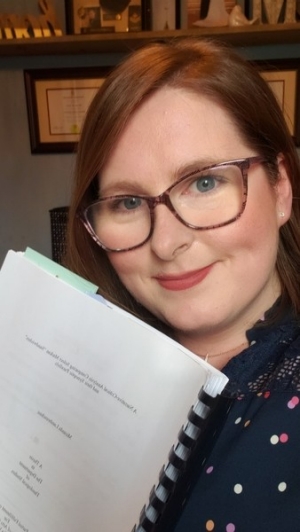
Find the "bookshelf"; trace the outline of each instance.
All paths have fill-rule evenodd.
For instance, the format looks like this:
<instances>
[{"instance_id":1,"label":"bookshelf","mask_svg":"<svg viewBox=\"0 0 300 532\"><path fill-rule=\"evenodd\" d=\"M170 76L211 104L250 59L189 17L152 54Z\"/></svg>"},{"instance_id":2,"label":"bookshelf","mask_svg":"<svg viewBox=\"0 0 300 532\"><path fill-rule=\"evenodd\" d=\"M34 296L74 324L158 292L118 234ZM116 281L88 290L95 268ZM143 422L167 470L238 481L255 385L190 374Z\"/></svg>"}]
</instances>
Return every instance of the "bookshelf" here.
<instances>
[{"instance_id":1,"label":"bookshelf","mask_svg":"<svg viewBox=\"0 0 300 532\"><path fill-rule=\"evenodd\" d=\"M111 53L128 53L152 40L163 39L170 39L191 36L198 38L214 38L238 47L251 46L293 44L300 44L300 22L290 24L279 24L275 25L263 24L232 27L212 28L194 28L186 30L148 31L125 33L115 33L84 35L64 35L60 37L20 39L0 39L0 57L23 56L71 55Z\"/></svg>"}]
</instances>

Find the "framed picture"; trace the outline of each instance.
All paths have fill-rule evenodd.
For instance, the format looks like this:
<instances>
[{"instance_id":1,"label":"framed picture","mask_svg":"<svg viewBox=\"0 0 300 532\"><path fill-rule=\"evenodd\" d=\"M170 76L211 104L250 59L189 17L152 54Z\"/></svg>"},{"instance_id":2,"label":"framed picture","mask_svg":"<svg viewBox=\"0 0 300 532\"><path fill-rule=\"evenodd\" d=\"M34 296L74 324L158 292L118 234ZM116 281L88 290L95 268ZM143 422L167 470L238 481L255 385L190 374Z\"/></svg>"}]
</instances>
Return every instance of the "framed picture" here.
<instances>
[{"instance_id":1,"label":"framed picture","mask_svg":"<svg viewBox=\"0 0 300 532\"><path fill-rule=\"evenodd\" d=\"M283 112L291 134L294 139L296 146L300 146L300 59L283 59L285 60L256 61L256 63L262 76L266 79L277 98Z\"/></svg>"},{"instance_id":2,"label":"framed picture","mask_svg":"<svg viewBox=\"0 0 300 532\"><path fill-rule=\"evenodd\" d=\"M142 0L66 0L65 6L66 12L66 17L67 33L72 34L89 34L115 32L119 32L142 31Z\"/></svg>"},{"instance_id":3,"label":"framed picture","mask_svg":"<svg viewBox=\"0 0 300 532\"><path fill-rule=\"evenodd\" d=\"M24 70L24 77L31 148L31 153L73 152L78 142L81 129L87 110L92 100L111 68L112 67L98 67L94 68L51 69L43 70Z\"/></svg>"}]
</instances>

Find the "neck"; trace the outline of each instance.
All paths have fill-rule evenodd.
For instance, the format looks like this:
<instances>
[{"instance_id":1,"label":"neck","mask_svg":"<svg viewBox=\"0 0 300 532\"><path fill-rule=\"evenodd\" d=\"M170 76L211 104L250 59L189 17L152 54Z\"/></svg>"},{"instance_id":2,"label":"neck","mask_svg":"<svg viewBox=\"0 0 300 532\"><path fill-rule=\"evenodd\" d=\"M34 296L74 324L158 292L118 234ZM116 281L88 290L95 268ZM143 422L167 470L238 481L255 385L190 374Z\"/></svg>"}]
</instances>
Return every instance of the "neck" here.
<instances>
[{"instance_id":1,"label":"neck","mask_svg":"<svg viewBox=\"0 0 300 532\"><path fill-rule=\"evenodd\" d=\"M217 352L211 352L213 353L208 352L204 354L197 353L199 357L203 358L206 361L218 368L222 368L230 359L236 356L249 346L247 339L245 341L236 346L233 347L225 351Z\"/></svg>"},{"instance_id":2,"label":"neck","mask_svg":"<svg viewBox=\"0 0 300 532\"><path fill-rule=\"evenodd\" d=\"M249 344L245 332L246 328L238 330L221 331L217 334L211 335L192 336L182 335L174 338L188 349L200 357L219 369L223 367L231 359L243 351Z\"/></svg>"}]
</instances>

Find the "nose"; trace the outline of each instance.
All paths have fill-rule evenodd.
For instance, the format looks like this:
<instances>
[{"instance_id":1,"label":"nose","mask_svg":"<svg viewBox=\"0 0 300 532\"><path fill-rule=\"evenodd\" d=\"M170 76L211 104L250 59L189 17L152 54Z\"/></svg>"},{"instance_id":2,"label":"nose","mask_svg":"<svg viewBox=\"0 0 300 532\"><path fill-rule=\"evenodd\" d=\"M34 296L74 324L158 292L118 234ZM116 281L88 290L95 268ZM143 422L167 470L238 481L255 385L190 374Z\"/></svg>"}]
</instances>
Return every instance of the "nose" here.
<instances>
[{"instance_id":1,"label":"nose","mask_svg":"<svg viewBox=\"0 0 300 532\"><path fill-rule=\"evenodd\" d=\"M166 261L171 260L181 253L185 252L190 246L194 239L194 230L187 227L179 221L165 204L158 204L154 211L154 227L150 242L151 249L159 258Z\"/></svg>"}]
</instances>

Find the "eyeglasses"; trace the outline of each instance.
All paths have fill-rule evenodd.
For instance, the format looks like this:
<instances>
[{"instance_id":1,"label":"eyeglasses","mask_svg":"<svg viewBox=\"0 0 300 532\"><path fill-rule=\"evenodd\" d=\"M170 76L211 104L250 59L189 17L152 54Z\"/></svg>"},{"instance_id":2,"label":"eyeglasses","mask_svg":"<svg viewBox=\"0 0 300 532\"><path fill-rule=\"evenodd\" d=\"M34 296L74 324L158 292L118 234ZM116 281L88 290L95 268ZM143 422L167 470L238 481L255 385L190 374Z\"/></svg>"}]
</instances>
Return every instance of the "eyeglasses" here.
<instances>
[{"instance_id":1,"label":"eyeglasses","mask_svg":"<svg viewBox=\"0 0 300 532\"><path fill-rule=\"evenodd\" d=\"M209 230L221 227L234 222L241 216L245 208L247 199L247 179L250 166L266 162L260 155L246 158L229 161L199 169L191 174L182 178L169 187L166 191L155 197L139 195L119 195L104 197L93 203L81 212L80 216L87 230L98 245L107 251L119 252L133 250L143 245L150 239L153 232L155 220L154 211L157 205L162 204L166 206L183 225L196 230Z\"/></svg>"}]
</instances>

